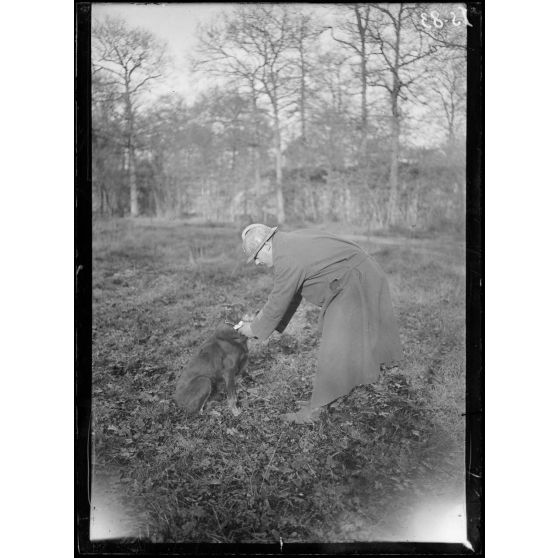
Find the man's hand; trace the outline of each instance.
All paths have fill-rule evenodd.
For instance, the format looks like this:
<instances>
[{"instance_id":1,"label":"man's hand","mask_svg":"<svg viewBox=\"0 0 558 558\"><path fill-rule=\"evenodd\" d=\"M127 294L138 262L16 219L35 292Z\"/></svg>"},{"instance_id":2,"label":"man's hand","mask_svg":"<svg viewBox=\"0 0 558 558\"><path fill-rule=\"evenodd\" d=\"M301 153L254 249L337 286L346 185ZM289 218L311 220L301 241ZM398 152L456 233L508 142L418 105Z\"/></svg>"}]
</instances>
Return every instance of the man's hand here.
<instances>
[{"instance_id":1,"label":"man's hand","mask_svg":"<svg viewBox=\"0 0 558 558\"><path fill-rule=\"evenodd\" d=\"M253 332L251 327L251 323L249 322L244 322L243 324L237 331L247 337L252 338L256 337Z\"/></svg>"},{"instance_id":2,"label":"man's hand","mask_svg":"<svg viewBox=\"0 0 558 558\"><path fill-rule=\"evenodd\" d=\"M256 314L251 312L246 312L242 317L242 321L245 322L251 322L256 318Z\"/></svg>"}]
</instances>

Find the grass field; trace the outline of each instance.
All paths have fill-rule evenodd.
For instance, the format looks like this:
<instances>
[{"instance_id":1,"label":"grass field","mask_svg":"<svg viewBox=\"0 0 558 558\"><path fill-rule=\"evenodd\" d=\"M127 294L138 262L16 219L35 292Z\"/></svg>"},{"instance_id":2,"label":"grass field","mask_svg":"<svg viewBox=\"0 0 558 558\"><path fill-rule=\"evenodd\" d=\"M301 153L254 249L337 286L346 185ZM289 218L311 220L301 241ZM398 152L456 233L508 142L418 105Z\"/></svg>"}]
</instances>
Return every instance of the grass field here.
<instances>
[{"instance_id":1,"label":"grass field","mask_svg":"<svg viewBox=\"0 0 558 558\"><path fill-rule=\"evenodd\" d=\"M261 308L273 284L270 270L243 264L238 231L232 228L191 226L178 222L120 220L94 223L93 245L93 342L94 528L100 537L144 538L157 542L277 542L400 540L463 540L465 368L465 245L453 239L370 238L361 242L387 272L404 347L404 359L397 368L384 371L377 386L360 386L333 406L313 425L284 425L279 414L297 409L296 402L309 399L319 339L315 330L319 309L303 303L282 337L275 333L266 343L250 342L249 377L239 382L240 417L231 416L221 390L212 398L201 416L188 420L171 400L176 378L198 346L224 318L236 322L244 312Z\"/></svg>"}]
</instances>

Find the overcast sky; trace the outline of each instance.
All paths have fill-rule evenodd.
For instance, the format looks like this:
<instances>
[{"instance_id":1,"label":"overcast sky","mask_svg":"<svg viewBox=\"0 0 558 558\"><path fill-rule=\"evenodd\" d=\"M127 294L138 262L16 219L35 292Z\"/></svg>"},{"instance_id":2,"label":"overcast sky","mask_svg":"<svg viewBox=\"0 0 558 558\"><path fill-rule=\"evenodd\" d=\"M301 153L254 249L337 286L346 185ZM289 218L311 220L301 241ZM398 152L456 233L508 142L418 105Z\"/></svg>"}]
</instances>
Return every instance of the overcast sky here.
<instances>
[{"instance_id":1,"label":"overcast sky","mask_svg":"<svg viewBox=\"0 0 558 558\"><path fill-rule=\"evenodd\" d=\"M177 92L183 94L190 102L194 99L201 85L199 79L193 79L189 73L186 57L193 49L196 43L195 31L198 23L207 21L225 11L231 11L234 7L234 3L212 3L166 4L153 5L145 4L92 4L92 19L102 18L106 15L121 17L133 27L141 27L150 31L160 39L166 41L168 48L168 52L172 55L174 64L168 73L168 78L152 91L156 93Z\"/></svg>"},{"instance_id":2,"label":"overcast sky","mask_svg":"<svg viewBox=\"0 0 558 558\"><path fill-rule=\"evenodd\" d=\"M118 16L122 18L132 27L141 27L150 31L158 38L167 42L168 52L172 55L174 64L168 71L168 77L153 88L153 96L174 91L181 94L190 102L194 100L199 92L207 85L207 81L200 76L192 77L188 70L187 56L193 51L197 42L196 35L197 24L207 22L223 13L232 11L238 3L224 3L157 4L117 4L105 3L92 5L92 19L102 19L105 15ZM327 4L306 4L311 7L323 23L327 24L332 16L332 6ZM305 4L296 3L300 6Z\"/></svg>"}]
</instances>

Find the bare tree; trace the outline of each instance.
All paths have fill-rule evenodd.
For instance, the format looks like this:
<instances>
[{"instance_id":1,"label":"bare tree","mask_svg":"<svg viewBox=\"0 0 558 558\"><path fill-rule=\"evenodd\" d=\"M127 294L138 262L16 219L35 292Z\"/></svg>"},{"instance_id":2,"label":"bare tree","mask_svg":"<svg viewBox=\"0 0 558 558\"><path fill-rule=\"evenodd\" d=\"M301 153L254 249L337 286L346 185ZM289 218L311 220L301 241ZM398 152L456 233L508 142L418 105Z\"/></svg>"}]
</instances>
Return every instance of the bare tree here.
<instances>
[{"instance_id":1,"label":"bare tree","mask_svg":"<svg viewBox=\"0 0 558 558\"><path fill-rule=\"evenodd\" d=\"M122 103L122 112L125 123L125 150L126 164L130 194L130 213L133 218L139 215L138 191L137 185L135 152L136 144L136 123L138 112L140 95L147 89L153 80L161 77L166 59L165 45L161 43L149 32L138 28L130 28L122 19L107 17L102 21L95 21L92 30L92 58L93 72L103 78L99 83L117 89L117 99Z\"/></svg>"},{"instance_id":2,"label":"bare tree","mask_svg":"<svg viewBox=\"0 0 558 558\"><path fill-rule=\"evenodd\" d=\"M304 147L307 144L308 126L307 120L308 100L310 93L310 78L315 72L316 61L312 47L313 47L317 39L324 30L318 27L311 16L308 12L298 11L293 14L293 46L295 53L294 66L297 70L297 77L298 83L295 89L297 98L296 104L300 120L300 134L301 142Z\"/></svg>"},{"instance_id":3,"label":"bare tree","mask_svg":"<svg viewBox=\"0 0 558 558\"><path fill-rule=\"evenodd\" d=\"M263 98L269 103L274 133L277 221L282 224L285 219L284 200L282 188L282 146L281 113L291 94L292 47L293 43L292 24L288 9L284 6L258 4L250 6L239 5L231 17L225 17L222 26L215 26L201 30L201 40L200 57L197 61L197 68L206 67L214 74L243 80L244 84L250 87L253 96L254 114L258 112L257 103Z\"/></svg>"},{"instance_id":4,"label":"bare tree","mask_svg":"<svg viewBox=\"0 0 558 558\"><path fill-rule=\"evenodd\" d=\"M349 161L354 160L355 150L357 154L361 143L360 134L355 132L350 109L351 100L350 81L350 70L347 63L347 54L339 49L320 54L317 63L319 70L314 76L316 91L311 104L312 112L311 120L313 131L311 144L318 155L318 159L331 173L333 169L345 167Z\"/></svg>"},{"instance_id":5,"label":"bare tree","mask_svg":"<svg viewBox=\"0 0 558 558\"><path fill-rule=\"evenodd\" d=\"M411 4L370 4L372 12L367 33L375 63L368 77L368 82L371 87L378 87L386 91L389 105L390 127L390 153L388 223L393 224L396 220L398 204L399 160L401 125L402 118L401 103L414 95L414 88L423 76L424 62L438 49L420 33L412 33L416 28L417 7Z\"/></svg>"},{"instance_id":6,"label":"bare tree","mask_svg":"<svg viewBox=\"0 0 558 558\"><path fill-rule=\"evenodd\" d=\"M250 143L254 173L253 178L254 190L257 196L261 194L261 159L260 152L263 146L261 131L262 110L259 105L261 94L258 84L257 74L261 70L259 61L251 57L236 43L235 34L237 25L234 17L226 15L217 23L213 22L198 27L198 43L195 56L192 61L193 72L202 71L220 80L224 79L240 90L245 89L249 95L251 110L252 137Z\"/></svg>"},{"instance_id":7,"label":"bare tree","mask_svg":"<svg viewBox=\"0 0 558 558\"><path fill-rule=\"evenodd\" d=\"M426 212L421 218L420 205L442 207L442 214L450 216L458 191L446 191L462 172L463 122L465 103L464 21L454 26L448 13L439 14L446 28L436 26L438 5L382 4L337 5L337 12L322 8L318 11L286 5L241 5L200 29L200 46L193 66L208 78L193 102L174 94L156 99L145 93L161 74L165 48L146 32L131 29L118 19L94 22L92 82L94 199L96 211L117 215L149 213L170 217L194 213L211 220L236 219L268 213L283 222L286 213L293 218L308 216L315 221L330 218L378 226L410 220L408 209L415 200L415 220L429 221ZM420 152L423 125L446 133L435 138L446 154ZM400 164L402 148L413 162ZM416 178L415 161L420 161L420 180ZM422 13L427 14L427 26L422 24Z\"/></svg>"},{"instance_id":8,"label":"bare tree","mask_svg":"<svg viewBox=\"0 0 558 558\"><path fill-rule=\"evenodd\" d=\"M119 106L120 95L117 87L107 81L101 73L93 71L92 76L92 101L91 105L93 126L92 127L92 178L94 211L98 211L102 215L122 214L123 206L123 198L128 197L127 207L129 207L129 193L126 195L122 186L122 167L124 148L123 118Z\"/></svg>"},{"instance_id":9,"label":"bare tree","mask_svg":"<svg viewBox=\"0 0 558 558\"><path fill-rule=\"evenodd\" d=\"M455 142L456 128L460 121L464 119L466 102L466 70L465 66L466 62L462 57L454 57L442 61L437 67L432 79L431 89L436 95L442 107L442 116L446 129L448 146L452 148Z\"/></svg>"},{"instance_id":10,"label":"bare tree","mask_svg":"<svg viewBox=\"0 0 558 558\"><path fill-rule=\"evenodd\" d=\"M366 157L366 143L368 135L369 123L368 98L368 62L371 54L369 44L369 30L371 14L371 6L368 4L348 4L343 7L344 10L348 10L350 17L338 25L338 28L341 32L342 36L336 35L332 27L331 30L333 39L351 52L356 55L358 62L358 69L357 73L360 84L360 152L361 157Z\"/></svg>"}]
</instances>

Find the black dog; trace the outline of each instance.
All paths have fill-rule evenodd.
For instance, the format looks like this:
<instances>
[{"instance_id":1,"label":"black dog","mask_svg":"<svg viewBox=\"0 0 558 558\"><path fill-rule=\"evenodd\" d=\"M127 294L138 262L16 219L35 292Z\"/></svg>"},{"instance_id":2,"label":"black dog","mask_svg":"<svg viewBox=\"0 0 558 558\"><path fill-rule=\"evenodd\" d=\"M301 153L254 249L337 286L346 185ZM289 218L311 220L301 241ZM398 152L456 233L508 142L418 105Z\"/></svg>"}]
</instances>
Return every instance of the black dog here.
<instances>
[{"instance_id":1,"label":"black dog","mask_svg":"<svg viewBox=\"0 0 558 558\"><path fill-rule=\"evenodd\" d=\"M202 410L205 403L212 392L212 388L217 382L224 380L227 392L228 405L235 417L241 413L236 404L237 400L235 378L237 374L244 373L248 358L247 337L239 333L231 326L224 325L217 328L215 332L200 348L198 352L180 376L176 388L174 399L178 405L186 410L188 414L195 415Z\"/></svg>"}]
</instances>

